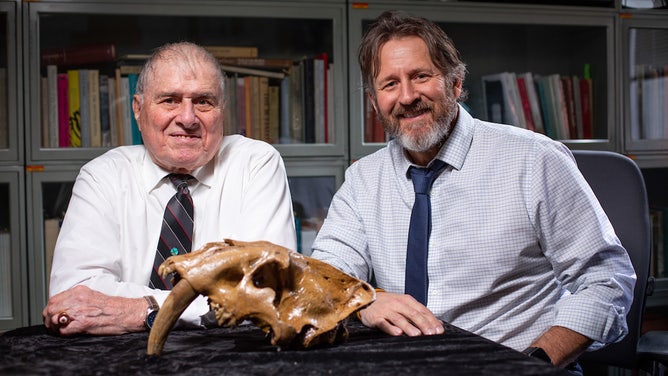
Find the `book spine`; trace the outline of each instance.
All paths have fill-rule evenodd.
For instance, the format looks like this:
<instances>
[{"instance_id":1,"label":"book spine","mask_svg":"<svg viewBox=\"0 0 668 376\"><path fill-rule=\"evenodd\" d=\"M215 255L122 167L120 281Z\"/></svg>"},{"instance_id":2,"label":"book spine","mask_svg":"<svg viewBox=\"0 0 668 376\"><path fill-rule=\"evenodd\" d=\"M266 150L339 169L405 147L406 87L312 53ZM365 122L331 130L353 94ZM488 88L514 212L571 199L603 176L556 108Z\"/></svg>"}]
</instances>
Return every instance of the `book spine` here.
<instances>
[{"instance_id":1,"label":"book spine","mask_svg":"<svg viewBox=\"0 0 668 376\"><path fill-rule=\"evenodd\" d=\"M291 87L290 89L291 82L290 77L286 77L281 80L280 89L280 99L279 110L280 114L279 127L279 143L290 143L291 138L290 135L291 124L290 126L291 116Z\"/></svg>"},{"instance_id":2,"label":"book spine","mask_svg":"<svg viewBox=\"0 0 668 376\"><path fill-rule=\"evenodd\" d=\"M117 90L116 77L108 77L108 101L109 117L108 115L109 123L109 133L110 145L104 145L114 147L119 146L118 137L118 114L116 97L118 96Z\"/></svg>"},{"instance_id":3,"label":"book spine","mask_svg":"<svg viewBox=\"0 0 668 376\"><path fill-rule=\"evenodd\" d=\"M204 48L216 58L258 58L258 48L253 46L204 46Z\"/></svg>"},{"instance_id":4,"label":"book spine","mask_svg":"<svg viewBox=\"0 0 668 376\"><path fill-rule=\"evenodd\" d=\"M129 92L128 101L128 106L131 113L130 119L131 123L131 134L132 144L137 145L142 144L141 132L139 130L134 114L132 110L132 105L133 97L136 91L136 85L138 78L138 74L129 74L128 77Z\"/></svg>"},{"instance_id":5,"label":"book spine","mask_svg":"<svg viewBox=\"0 0 668 376\"><path fill-rule=\"evenodd\" d=\"M315 99L314 76L314 58L305 58L303 66L303 77L302 81L303 99L303 114L304 143L315 143Z\"/></svg>"},{"instance_id":6,"label":"book spine","mask_svg":"<svg viewBox=\"0 0 668 376\"><path fill-rule=\"evenodd\" d=\"M101 44L86 46L78 46L66 48L53 49L42 51L41 56L41 66L54 65L65 65L65 66L90 64L94 63L113 62L116 57L116 49L114 44Z\"/></svg>"},{"instance_id":7,"label":"book spine","mask_svg":"<svg viewBox=\"0 0 668 376\"><path fill-rule=\"evenodd\" d=\"M91 139L90 141L91 147L102 147L102 128L100 119L101 105L99 78L99 71L95 69L88 70L89 76L88 85L89 83L89 113L90 135Z\"/></svg>"},{"instance_id":8,"label":"book spine","mask_svg":"<svg viewBox=\"0 0 668 376\"><path fill-rule=\"evenodd\" d=\"M81 147L81 131L80 120L81 116L80 111L79 88L79 72L76 70L67 70L68 84L68 93L69 115L69 138L71 147Z\"/></svg>"},{"instance_id":9,"label":"book spine","mask_svg":"<svg viewBox=\"0 0 668 376\"><path fill-rule=\"evenodd\" d=\"M109 96L109 77L102 73L99 77L99 115L101 146L107 147L111 147L110 115Z\"/></svg>"},{"instance_id":10,"label":"book spine","mask_svg":"<svg viewBox=\"0 0 668 376\"><path fill-rule=\"evenodd\" d=\"M90 126L90 106L88 78L89 80L88 69L79 69L79 89L80 119L81 141L81 147L91 147Z\"/></svg>"},{"instance_id":11,"label":"book spine","mask_svg":"<svg viewBox=\"0 0 668 376\"><path fill-rule=\"evenodd\" d=\"M58 97L58 75L57 68L54 64L47 66L47 91L48 99L47 97L48 107L48 134L47 143L45 146L52 148L56 148L60 145L58 139L59 131Z\"/></svg>"},{"instance_id":12,"label":"book spine","mask_svg":"<svg viewBox=\"0 0 668 376\"><path fill-rule=\"evenodd\" d=\"M71 145L69 131L69 88L68 86L69 82L67 73L60 73L57 75L58 85L58 137L59 147L70 147Z\"/></svg>"}]
</instances>

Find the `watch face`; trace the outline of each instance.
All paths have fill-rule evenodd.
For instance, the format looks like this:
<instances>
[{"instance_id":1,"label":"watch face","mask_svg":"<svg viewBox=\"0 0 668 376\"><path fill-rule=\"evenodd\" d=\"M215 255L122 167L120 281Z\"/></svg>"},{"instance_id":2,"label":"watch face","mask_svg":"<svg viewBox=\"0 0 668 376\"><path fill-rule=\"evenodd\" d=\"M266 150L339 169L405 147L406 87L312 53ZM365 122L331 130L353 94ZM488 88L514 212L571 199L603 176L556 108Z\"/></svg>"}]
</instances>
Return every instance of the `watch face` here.
<instances>
[{"instance_id":1,"label":"watch face","mask_svg":"<svg viewBox=\"0 0 668 376\"><path fill-rule=\"evenodd\" d=\"M148 329L150 330L152 327L156 317L158 313L158 310L154 310L150 312L149 312L146 317L146 321L145 323Z\"/></svg>"}]
</instances>

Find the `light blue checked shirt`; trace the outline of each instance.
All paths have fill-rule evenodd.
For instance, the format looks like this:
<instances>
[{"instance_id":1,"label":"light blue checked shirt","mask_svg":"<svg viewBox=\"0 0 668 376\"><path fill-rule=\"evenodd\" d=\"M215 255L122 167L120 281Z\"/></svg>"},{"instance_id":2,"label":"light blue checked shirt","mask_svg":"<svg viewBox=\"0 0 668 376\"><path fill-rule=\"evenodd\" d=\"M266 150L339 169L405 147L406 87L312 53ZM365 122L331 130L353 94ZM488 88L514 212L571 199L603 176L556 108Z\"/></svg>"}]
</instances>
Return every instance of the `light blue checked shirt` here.
<instances>
[{"instance_id":1,"label":"light blue checked shirt","mask_svg":"<svg viewBox=\"0 0 668 376\"><path fill-rule=\"evenodd\" d=\"M625 316L632 302L635 274L627 254L593 193L580 173L570 152L565 146L542 135L515 127L485 122L473 118L460 105L457 125L436 158L447 162L445 170L435 182L431 191L432 223L428 262L429 285L428 308L440 319L518 350L523 349L550 327L556 325L569 328L599 342L606 343L620 339L627 331ZM356 162L347 169L344 183L334 197L327 217L313 245L313 256L363 280L376 279L377 286L389 292L403 293L408 227L415 194L407 171L410 165L400 147L392 140L387 147Z\"/></svg>"}]
</instances>

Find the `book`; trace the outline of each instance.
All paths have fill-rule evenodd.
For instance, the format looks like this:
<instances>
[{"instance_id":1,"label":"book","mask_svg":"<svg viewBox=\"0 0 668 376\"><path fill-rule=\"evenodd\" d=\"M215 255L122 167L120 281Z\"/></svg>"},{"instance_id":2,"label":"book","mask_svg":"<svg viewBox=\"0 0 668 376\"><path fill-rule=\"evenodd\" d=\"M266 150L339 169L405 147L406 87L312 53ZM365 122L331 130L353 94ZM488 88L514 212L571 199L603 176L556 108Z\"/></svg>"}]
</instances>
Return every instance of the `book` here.
<instances>
[{"instance_id":1,"label":"book","mask_svg":"<svg viewBox=\"0 0 668 376\"><path fill-rule=\"evenodd\" d=\"M120 94L118 103L120 104L121 116L119 138L123 143L120 145L133 145L132 122L132 111L129 98L130 98L130 93L129 80L127 76L120 76Z\"/></svg>"},{"instance_id":2,"label":"book","mask_svg":"<svg viewBox=\"0 0 668 376\"><path fill-rule=\"evenodd\" d=\"M248 67L252 67L272 69L277 69L286 70L290 68L293 64L293 60L289 59L273 58L254 58L232 57L223 57L218 59L222 65L233 66Z\"/></svg>"},{"instance_id":3,"label":"book","mask_svg":"<svg viewBox=\"0 0 668 376\"><path fill-rule=\"evenodd\" d=\"M91 139L90 134L90 118L89 87L88 82L89 78L88 73L88 69L78 69L79 96L80 120L81 147L91 147L90 143Z\"/></svg>"},{"instance_id":4,"label":"book","mask_svg":"<svg viewBox=\"0 0 668 376\"><path fill-rule=\"evenodd\" d=\"M69 119L69 131L70 147L81 147L82 141L80 115L79 76L79 70L67 70L68 86L68 97Z\"/></svg>"},{"instance_id":5,"label":"book","mask_svg":"<svg viewBox=\"0 0 668 376\"><path fill-rule=\"evenodd\" d=\"M58 97L58 147L71 147L70 134L70 124L69 101L69 81L67 73L60 73L57 75L58 91L57 93Z\"/></svg>"},{"instance_id":6,"label":"book","mask_svg":"<svg viewBox=\"0 0 668 376\"><path fill-rule=\"evenodd\" d=\"M573 89L573 84L571 76L561 76L562 87L566 109L566 118L568 131L567 136L571 139L577 139L577 125L575 117L575 109Z\"/></svg>"},{"instance_id":7,"label":"book","mask_svg":"<svg viewBox=\"0 0 668 376\"><path fill-rule=\"evenodd\" d=\"M291 107L290 109L291 119L290 123L291 127L290 132L290 138L292 143L300 143L304 141L303 128L304 119L303 116L303 96L302 79L303 61L300 61L292 67L290 73L290 88L291 92L290 97L290 103Z\"/></svg>"},{"instance_id":8,"label":"book","mask_svg":"<svg viewBox=\"0 0 668 376\"><path fill-rule=\"evenodd\" d=\"M108 82L108 109L109 129L109 133L110 145L104 145L114 147L119 146L118 133L119 122L118 113L118 105L116 99L118 95L117 90L118 85L117 85L115 77L110 76L107 78Z\"/></svg>"},{"instance_id":9,"label":"book","mask_svg":"<svg viewBox=\"0 0 668 376\"><path fill-rule=\"evenodd\" d=\"M580 105L582 113L582 117L583 139L589 139L593 138L593 111L592 107L593 89L593 84L591 78L584 77L579 80L580 90Z\"/></svg>"},{"instance_id":10,"label":"book","mask_svg":"<svg viewBox=\"0 0 668 376\"><path fill-rule=\"evenodd\" d=\"M247 105L246 88L246 82L247 80L243 77L236 77L236 100L237 110L236 112L237 116L236 121L237 129L236 133L246 136L246 121L247 113L246 109Z\"/></svg>"},{"instance_id":11,"label":"book","mask_svg":"<svg viewBox=\"0 0 668 376\"><path fill-rule=\"evenodd\" d=\"M102 147L102 131L100 117L100 109L101 105L99 79L99 71L96 69L89 69L88 72L89 117L90 137L90 147Z\"/></svg>"},{"instance_id":12,"label":"book","mask_svg":"<svg viewBox=\"0 0 668 376\"><path fill-rule=\"evenodd\" d=\"M517 84L519 95L527 129L534 131L536 130L536 128L533 120L533 116L529 99L526 85L525 78L521 76L517 76Z\"/></svg>"},{"instance_id":13,"label":"book","mask_svg":"<svg viewBox=\"0 0 668 376\"><path fill-rule=\"evenodd\" d=\"M314 74L313 79L313 84L314 90L313 94L314 128L314 143L325 143L325 112L326 100L325 87L326 83L325 78L325 61L320 57L315 57L313 61Z\"/></svg>"},{"instance_id":14,"label":"book","mask_svg":"<svg viewBox=\"0 0 668 376\"><path fill-rule=\"evenodd\" d=\"M537 91L536 86L534 79L534 75L530 72L525 72L518 75L518 78L521 77L525 84L526 91L530 106L531 112L531 117L533 121L534 125L535 131L541 133L545 133L543 121L543 118Z\"/></svg>"},{"instance_id":15,"label":"book","mask_svg":"<svg viewBox=\"0 0 668 376\"><path fill-rule=\"evenodd\" d=\"M281 79L279 95L280 97L279 104L280 108L279 109L279 143L286 144L291 143L291 135L290 137L291 128L291 80L289 76Z\"/></svg>"},{"instance_id":16,"label":"book","mask_svg":"<svg viewBox=\"0 0 668 376\"><path fill-rule=\"evenodd\" d=\"M51 148L57 148L59 144L58 138L59 130L58 99L58 75L57 66L53 65L48 65L47 68L47 125L47 130L46 138L43 139L43 146Z\"/></svg>"},{"instance_id":17,"label":"book","mask_svg":"<svg viewBox=\"0 0 668 376\"><path fill-rule=\"evenodd\" d=\"M511 72L502 72L500 73L485 75L481 77L483 88L483 104L489 121L508 124L523 128L527 128L517 85L517 78L515 73Z\"/></svg>"},{"instance_id":18,"label":"book","mask_svg":"<svg viewBox=\"0 0 668 376\"><path fill-rule=\"evenodd\" d=\"M128 96L127 100L130 113L131 139L132 145L137 145L142 144L141 132L140 132L132 109L132 105L133 97L136 91L136 85L138 78L138 74L130 74L127 76L128 80Z\"/></svg>"},{"instance_id":19,"label":"book","mask_svg":"<svg viewBox=\"0 0 668 376\"><path fill-rule=\"evenodd\" d=\"M126 127L125 123L126 119L127 102L126 97L129 91L127 87L127 76L122 76L119 69L115 69L114 76L114 82L115 86L114 90L116 94L114 100L114 107L116 110L116 131L117 129L116 138L117 144L114 146L119 146L126 145L125 131Z\"/></svg>"},{"instance_id":20,"label":"book","mask_svg":"<svg viewBox=\"0 0 668 376\"><path fill-rule=\"evenodd\" d=\"M53 65L68 66L91 64L96 63L113 62L116 58L116 48L114 43L105 43L101 44L76 46L62 48L46 49L41 52L41 66Z\"/></svg>"},{"instance_id":21,"label":"book","mask_svg":"<svg viewBox=\"0 0 668 376\"><path fill-rule=\"evenodd\" d=\"M221 68L226 72L236 73L248 75L260 76L281 79L285 77L285 73L259 69L228 65L221 64Z\"/></svg>"},{"instance_id":22,"label":"book","mask_svg":"<svg viewBox=\"0 0 668 376\"><path fill-rule=\"evenodd\" d=\"M111 134L110 113L109 90L109 77L105 74L100 74L98 79L99 85L99 112L100 136L100 146L107 147L111 147Z\"/></svg>"},{"instance_id":23,"label":"book","mask_svg":"<svg viewBox=\"0 0 668 376\"><path fill-rule=\"evenodd\" d=\"M269 130L267 142L274 144L279 143L280 116L280 87L275 85L271 85L267 88L269 89L268 93L269 101L268 111L269 123Z\"/></svg>"},{"instance_id":24,"label":"book","mask_svg":"<svg viewBox=\"0 0 668 376\"><path fill-rule=\"evenodd\" d=\"M237 98L236 93L237 87L236 80L236 76L224 76L225 84L225 92L224 96L225 100L224 117L224 135L228 135L235 134L237 130L236 120L237 116L236 112L237 106Z\"/></svg>"},{"instance_id":25,"label":"book","mask_svg":"<svg viewBox=\"0 0 668 376\"><path fill-rule=\"evenodd\" d=\"M258 48L253 46L203 46L207 51L217 58L258 58Z\"/></svg>"},{"instance_id":26,"label":"book","mask_svg":"<svg viewBox=\"0 0 668 376\"><path fill-rule=\"evenodd\" d=\"M315 72L314 63L314 58L310 57L302 59L302 91L303 105L302 109L303 113L303 143L315 143L315 97L314 76Z\"/></svg>"},{"instance_id":27,"label":"book","mask_svg":"<svg viewBox=\"0 0 668 376\"><path fill-rule=\"evenodd\" d=\"M49 147L49 136L50 132L49 127L49 110L50 102L48 96L48 77L40 77L40 113L41 147L45 148ZM0 89L4 91L4 88Z\"/></svg>"},{"instance_id":28,"label":"book","mask_svg":"<svg viewBox=\"0 0 668 376\"><path fill-rule=\"evenodd\" d=\"M573 99L575 110L576 134L576 138L580 139L584 139L583 121L582 116L582 104L580 86L580 78L574 74L571 78L572 79L573 95Z\"/></svg>"}]
</instances>

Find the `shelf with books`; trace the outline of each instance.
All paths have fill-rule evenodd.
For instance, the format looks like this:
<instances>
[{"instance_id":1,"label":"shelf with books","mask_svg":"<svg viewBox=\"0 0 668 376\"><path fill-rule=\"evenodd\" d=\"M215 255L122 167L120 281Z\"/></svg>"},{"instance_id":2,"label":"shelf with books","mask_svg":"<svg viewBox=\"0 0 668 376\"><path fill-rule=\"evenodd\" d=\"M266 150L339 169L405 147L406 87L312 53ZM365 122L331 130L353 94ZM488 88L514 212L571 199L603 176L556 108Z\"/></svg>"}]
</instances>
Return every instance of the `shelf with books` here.
<instances>
[{"instance_id":1,"label":"shelf with books","mask_svg":"<svg viewBox=\"0 0 668 376\"><path fill-rule=\"evenodd\" d=\"M465 105L475 117L486 120L489 115L485 105L482 78L503 72L514 73L517 77L529 72L535 83L537 77L559 76L585 78L584 67L588 65L594 98L591 109L593 120L591 137L554 136L571 147L614 150L619 145L614 102L615 73L614 64L615 14L609 9L581 9L577 11L564 7L551 7L532 5L499 5L475 3L423 1L419 3L398 1L369 1L367 7L350 9L349 28L350 109L351 113L351 159L355 159L381 148L385 144L369 138L374 126L369 126L368 121L374 119L365 100L361 87L360 71L357 65L357 48L363 32L373 19L385 10L398 9L436 21L453 40L469 70L463 86L470 93Z\"/></svg>"},{"instance_id":2,"label":"shelf with books","mask_svg":"<svg viewBox=\"0 0 668 376\"><path fill-rule=\"evenodd\" d=\"M19 90L21 73L20 55L17 40L18 31L17 23L20 1L0 1L0 27L2 31L0 39L0 164L6 164L13 165L23 160L23 135L20 128L21 115L19 111L22 101Z\"/></svg>"},{"instance_id":3,"label":"shelf with books","mask_svg":"<svg viewBox=\"0 0 668 376\"><path fill-rule=\"evenodd\" d=\"M561 75L556 73L543 76L529 72L518 73L512 72L505 72L482 76L483 113L481 118L492 122L510 124L544 134L556 140L587 140L596 139L593 124L595 124L594 114L591 110L594 101L593 82L588 73L589 67L586 63L583 75Z\"/></svg>"},{"instance_id":4,"label":"shelf with books","mask_svg":"<svg viewBox=\"0 0 668 376\"><path fill-rule=\"evenodd\" d=\"M624 55L622 67L622 88L625 112L625 150L634 156L641 167L668 167L668 20L664 11L663 16L649 13L628 15L622 19L622 38Z\"/></svg>"},{"instance_id":5,"label":"shelf with books","mask_svg":"<svg viewBox=\"0 0 668 376\"><path fill-rule=\"evenodd\" d=\"M343 156L345 152L346 129L343 125L347 105L344 100L346 68L340 61L345 61L345 4L332 1L308 6L301 2L244 2L167 4L147 0L121 7L104 1L93 3L63 2L42 2L25 4L30 21L25 33L29 48L29 97L32 103L41 103L39 110L27 113L30 139L28 157L32 161L86 161L114 146L141 142L130 108L125 109L132 97L133 83L144 61L153 49L165 43L186 40L205 46L220 60L228 76L228 106L226 133L240 133L272 143L285 156L309 157L316 156ZM68 77L68 117L64 116L64 96L58 96L58 77ZM250 92L238 99L239 87ZM79 112L75 108L71 98L79 98ZM75 85L69 82L75 75L79 79ZM243 115L237 112L240 106L252 101L242 108ZM299 7L299 15L295 16L294 8ZM126 78L130 82L124 90ZM78 96L71 92L78 88ZM298 84L301 90L292 90Z\"/></svg>"},{"instance_id":6,"label":"shelf with books","mask_svg":"<svg viewBox=\"0 0 668 376\"><path fill-rule=\"evenodd\" d=\"M27 286L24 282L26 277L23 271L26 270L25 235L25 228L23 224L25 220L24 177L23 171L16 167L0 167L0 205L3 209L0 214L0 332L27 324L26 316L28 311L26 302L27 292Z\"/></svg>"}]
</instances>

